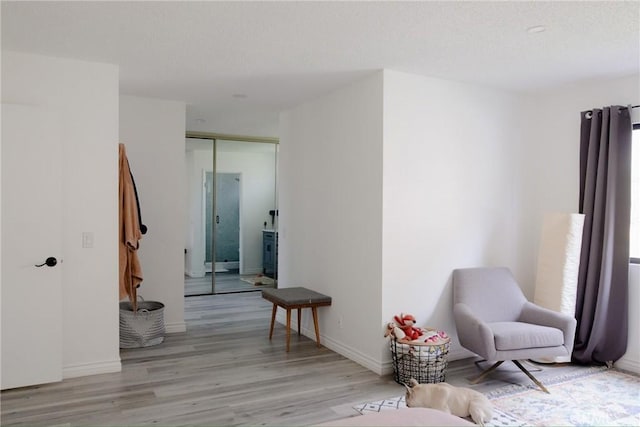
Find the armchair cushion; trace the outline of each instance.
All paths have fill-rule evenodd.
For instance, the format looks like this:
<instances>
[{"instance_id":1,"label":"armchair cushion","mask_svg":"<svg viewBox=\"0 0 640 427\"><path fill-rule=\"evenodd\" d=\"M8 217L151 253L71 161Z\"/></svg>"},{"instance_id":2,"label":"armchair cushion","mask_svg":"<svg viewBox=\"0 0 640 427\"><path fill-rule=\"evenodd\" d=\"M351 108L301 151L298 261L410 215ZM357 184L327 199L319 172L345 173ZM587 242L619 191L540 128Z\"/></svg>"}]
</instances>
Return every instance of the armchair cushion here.
<instances>
[{"instance_id":1,"label":"armchair cushion","mask_svg":"<svg viewBox=\"0 0 640 427\"><path fill-rule=\"evenodd\" d=\"M562 346L564 342L563 332L556 328L531 324L522 322L492 322L487 324L493 332L496 350L501 351L518 350L532 348Z\"/></svg>"}]
</instances>

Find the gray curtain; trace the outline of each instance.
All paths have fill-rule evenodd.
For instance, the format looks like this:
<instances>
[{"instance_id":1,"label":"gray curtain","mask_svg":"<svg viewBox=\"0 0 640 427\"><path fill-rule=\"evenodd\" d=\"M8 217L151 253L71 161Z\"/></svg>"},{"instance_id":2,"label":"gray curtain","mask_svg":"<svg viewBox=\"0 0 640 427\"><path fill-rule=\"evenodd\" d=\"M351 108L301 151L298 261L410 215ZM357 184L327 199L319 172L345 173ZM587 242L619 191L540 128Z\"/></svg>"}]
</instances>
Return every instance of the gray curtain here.
<instances>
[{"instance_id":1,"label":"gray curtain","mask_svg":"<svg viewBox=\"0 0 640 427\"><path fill-rule=\"evenodd\" d=\"M631 149L632 127L629 108L617 106L581 112L580 159L580 213L586 214L579 271L576 307L577 328L572 360L581 363L609 364L623 356L627 347L628 321L628 284L631 182Z\"/></svg>"}]
</instances>

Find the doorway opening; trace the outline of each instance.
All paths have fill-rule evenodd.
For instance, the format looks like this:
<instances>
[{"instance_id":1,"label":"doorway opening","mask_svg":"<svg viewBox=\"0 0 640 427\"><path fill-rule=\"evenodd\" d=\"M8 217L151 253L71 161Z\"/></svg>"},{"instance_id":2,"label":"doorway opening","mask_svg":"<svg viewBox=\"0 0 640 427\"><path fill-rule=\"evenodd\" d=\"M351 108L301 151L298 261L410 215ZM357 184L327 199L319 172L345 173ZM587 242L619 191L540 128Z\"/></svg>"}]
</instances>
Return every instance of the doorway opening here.
<instances>
[{"instance_id":1,"label":"doorway opening","mask_svg":"<svg viewBox=\"0 0 640 427\"><path fill-rule=\"evenodd\" d=\"M217 173L214 181L213 172L206 171L203 189L205 204L204 220L205 224L205 268L206 272L212 273L213 249L213 239L217 242L215 249L215 273L229 272L231 270L239 270L240 260L240 192L241 173ZM214 213L213 194L217 194L217 213ZM211 237L214 230L214 219L215 221L215 237ZM216 192L213 191L213 185L216 185Z\"/></svg>"},{"instance_id":2,"label":"doorway opening","mask_svg":"<svg viewBox=\"0 0 640 427\"><path fill-rule=\"evenodd\" d=\"M277 166L278 140L271 138L235 137L224 135L196 133L187 133L185 155L187 179L188 218L185 236L185 296L254 291L277 286Z\"/></svg>"}]
</instances>

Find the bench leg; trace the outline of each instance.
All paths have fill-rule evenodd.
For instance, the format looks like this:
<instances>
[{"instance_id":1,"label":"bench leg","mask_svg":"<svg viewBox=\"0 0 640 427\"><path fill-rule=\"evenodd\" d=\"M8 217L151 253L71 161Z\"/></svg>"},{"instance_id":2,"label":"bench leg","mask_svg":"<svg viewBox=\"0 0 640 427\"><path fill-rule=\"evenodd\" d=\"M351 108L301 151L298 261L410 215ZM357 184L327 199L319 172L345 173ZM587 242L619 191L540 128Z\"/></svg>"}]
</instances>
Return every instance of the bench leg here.
<instances>
[{"instance_id":1,"label":"bench leg","mask_svg":"<svg viewBox=\"0 0 640 427\"><path fill-rule=\"evenodd\" d=\"M273 304L271 320L270 329L269 339L271 340L272 338L277 309L277 305L275 304Z\"/></svg>"},{"instance_id":2,"label":"bench leg","mask_svg":"<svg viewBox=\"0 0 640 427\"><path fill-rule=\"evenodd\" d=\"M287 322L286 329L286 352L289 352L290 346L290 341L291 321L291 309L287 308L286 320L286 324Z\"/></svg>"},{"instance_id":3,"label":"bench leg","mask_svg":"<svg viewBox=\"0 0 640 427\"><path fill-rule=\"evenodd\" d=\"M317 307L313 305L312 310L313 318L314 322L315 334L316 335L317 347L320 347L320 342L319 327L318 322Z\"/></svg>"},{"instance_id":4,"label":"bench leg","mask_svg":"<svg viewBox=\"0 0 640 427\"><path fill-rule=\"evenodd\" d=\"M298 334L300 337L301 333L301 308L298 308L297 311L298 330Z\"/></svg>"}]
</instances>

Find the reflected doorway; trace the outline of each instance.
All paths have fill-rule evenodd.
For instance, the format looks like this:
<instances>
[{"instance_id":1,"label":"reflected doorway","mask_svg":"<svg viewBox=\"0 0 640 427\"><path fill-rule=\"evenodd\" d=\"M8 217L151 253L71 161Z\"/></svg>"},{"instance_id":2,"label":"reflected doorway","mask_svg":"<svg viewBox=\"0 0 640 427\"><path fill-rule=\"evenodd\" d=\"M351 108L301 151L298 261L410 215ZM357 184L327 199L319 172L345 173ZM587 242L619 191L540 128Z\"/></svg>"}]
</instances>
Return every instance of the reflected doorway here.
<instances>
[{"instance_id":1,"label":"reflected doorway","mask_svg":"<svg viewBox=\"0 0 640 427\"><path fill-rule=\"evenodd\" d=\"M265 255L264 248L274 251L278 247L272 244L265 246L263 234L277 234L277 187L276 176L277 154L277 141L262 142L188 137L186 141L186 153L185 157L187 178L188 218L185 239L185 296L254 291L277 286L273 267L277 253ZM265 264L267 257L272 264Z\"/></svg>"},{"instance_id":2,"label":"reflected doorway","mask_svg":"<svg viewBox=\"0 0 640 427\"><path fill-rule=\"evenodd\" d=\"M206 172L204 188L205 194L205 264L207 273L212 271L212 254L213 240L217 242L215 250L215 273L228 272L232 270L239 270L240 262L240 189L241 173L217 173L214 181L212 172ZM217 214L213 212L213 193L217 194ZM213 191L213 185L216 185L216 192ZM215 228L215 237L211 237Z\"/></svg>"}]
</instances>

